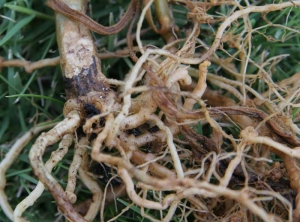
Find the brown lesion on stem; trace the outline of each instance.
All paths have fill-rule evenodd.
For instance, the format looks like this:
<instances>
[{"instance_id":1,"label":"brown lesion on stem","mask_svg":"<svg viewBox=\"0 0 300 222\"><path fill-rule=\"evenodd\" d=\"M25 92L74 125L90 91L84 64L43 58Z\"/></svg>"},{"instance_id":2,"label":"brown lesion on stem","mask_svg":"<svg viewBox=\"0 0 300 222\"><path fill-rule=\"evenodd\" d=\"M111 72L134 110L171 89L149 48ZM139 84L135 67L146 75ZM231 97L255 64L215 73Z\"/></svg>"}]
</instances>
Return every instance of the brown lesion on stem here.
<instances>
[{"instance_id":1,"label":"brown lesion on stem","mask_svg":"<svg viewBox=\"0 0 300 222\"><path fill-rule=\"evenodd\" d=\"M89 104L94 107L97 113L108 111L110 107L114 102L115 93L109 87L106 77L101 73L100 61L97 56L97 50L92 37L88 28L77 22L69 19L60 14L56 14L57 36L57 40L60 51L60 59L63 76L65 84L65 88L68 101L66 103L64 109L65 120L58 125L52 130L47 133L41 135L37 140L30 152L30 160L34 173L49 191L56 201L58 207L65 216L72 221L86 221L83 217L76 212L64 190L46 169L42 159L45 150L48 146L52 145L62 138L66 134L73 134L83 123L88 114L84 105ZM86 0L65 0L64 2L79 11L85 12Z\"/></svg>"},{"instance_id":2,"label":"brown lesion on stem","mask_svg":"<svg viewBox=\"0 0 300 222\"><path fill-rule=\"evenodd\" d=\"M110 90L109 85L105 82L107 81L104 82L102 76L101 78L102 73L99 73L97 66L96 59L93 55L92 57L92 64L88 67L87 68L83 67L81 71L78 75L74 75L72 78L69 78L64 76L64 81L66 94L67 98L76 98L80 96L84 96L93 91L101 92L105 92Z\"/></svg>"},{"instance_id":3,"label":"brown lesion on stem","mask_svg":"<svg viewBox=\"0 0 300 222\"><path fill-rule=\"evenodd\" d=\"M102 74L96 46L94 44L90 31L90 29L101 34L108 35L116 33L123 29L129 22L139 8L139 4L138 0L133 0L128 7L128 9L125 14L117 24L109 27L105 27L97 23L84 14L86 9L86 1L60 0L48 0L47 5L56 11L57 38L61 57L61 63L64 79L67 99L77 98L79 96L84 96L93 91L101 92L109 90L109 85L105 76Z\"/></svg>"},{"instance_id":4,"label":"brown lesion on stem","mask_svg":"<svg viewBox=\"0 0 300 222\"><path fill-rule=\"evenodd\" d=\"M106 78L101 71L100 61L97 57L98 53L89 29L84 25L76 21L71 20L60 14L56 14L57 38L60 51L61 61L61 66L63 74L67 99L77 98L79 96L85 96L90 92L95 91L99 92L108 91L109 87ZM84 13L86 8L85 1L70 1L65 1L65 3L70 5L77 10Z\"/></svg>"}]
</instances>

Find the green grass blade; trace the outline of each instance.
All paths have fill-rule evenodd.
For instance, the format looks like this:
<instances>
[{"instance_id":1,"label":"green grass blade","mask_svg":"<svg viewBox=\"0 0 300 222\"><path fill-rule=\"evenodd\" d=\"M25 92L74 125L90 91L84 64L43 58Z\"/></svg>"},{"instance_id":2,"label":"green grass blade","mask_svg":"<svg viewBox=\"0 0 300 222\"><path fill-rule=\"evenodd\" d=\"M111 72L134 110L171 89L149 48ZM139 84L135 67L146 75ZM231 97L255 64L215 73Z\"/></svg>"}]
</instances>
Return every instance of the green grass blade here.
<instances>
[{"instance_id":1,"label":"green grass blade","mask_svg":"<svg viewBox=\"0 0 300 222\"><path fill-rule=\"evenodd\" d=\"M0 42L0 46L1 46L9 40L22 28L30 22L32 21L32 20L35 16L36 15L33 15L26 17L20 21L15 24L12 29L9 30Z\"/></svg>"},{"instance_id":2,"label":"green grass blade","mask_svg":"<svg viewBox=\"0 0 300 222\"><path fill-rule=\"evenodd\" d=\"M17 5L5 4L4 7L14 10L14 11L30 15L33 15L40 18L52 20L55 18L52 16L50 16L40 12L36 11L35 10L20 6Z\"/></svg>"},{"instance_id":3,"label":"green grass blade","mask_svg":"<svg viewBox=\"0 0 300 222\"><path fill-rule=\"evenodd\" d=\"M32 171L32 169L30 168L25 169L16 171L15 171L11 173L6 174L6 178L8 178L14 176L19 175L23 173L27 173Z\"/></svg>"},{"instance_id":4,"label":"green grass blade","mask_svg":"<svg viewBox=\"0 0 300 222\"><path fill-rule=\"evenodd\" d=\"M0 133L0 138L2 138L9 125L9 118L3 118L3 121L1 122Z\"/></svg>"},{"instance_id":5,"label":"green grass blade","mask_svg":"<svg viewBox=\"0 0 300 222\"><path fill-rule=\"evenodd\" d=\"M18 175L20 176L20 177L34 184L37 184L38 182L39 181L34 178L24 173Z\"/></svg>"},{"instance_id":6,"label":"green grass blade","mask_svg":"<svg viewBox=\"0 0 300 222\"><path fill-rule=\"evenodd\" d=\"M140 214L141 212L139 208L133 205L129 208L131 209L137 213ZM117 200L126 206L126 207L130 205L130 204L121 199L118 198Z\"/></svg>"},{"instance_id":7,"label":"green grass blade","mask_svg":"<svg viewBox=\"0 0 300 222\"><path fill-rule=\"evenodd\" d=\"M292 119L294 119L300 110L300 107L297 107L293 109L292 114Z\"/></svg>"},{"instance_id":8,"label":"green grass blade","mask_svg":"<svg viewBox=\"0 0 300 222\"><path fill-rule=\"evenodd\" d=\"M64 102L50 97L41 95L31 94L19 94L15 95L6 96L7 98L22 97L37 98L49 100L63 105L64 103Z\"/></svg>"}]
</instances>

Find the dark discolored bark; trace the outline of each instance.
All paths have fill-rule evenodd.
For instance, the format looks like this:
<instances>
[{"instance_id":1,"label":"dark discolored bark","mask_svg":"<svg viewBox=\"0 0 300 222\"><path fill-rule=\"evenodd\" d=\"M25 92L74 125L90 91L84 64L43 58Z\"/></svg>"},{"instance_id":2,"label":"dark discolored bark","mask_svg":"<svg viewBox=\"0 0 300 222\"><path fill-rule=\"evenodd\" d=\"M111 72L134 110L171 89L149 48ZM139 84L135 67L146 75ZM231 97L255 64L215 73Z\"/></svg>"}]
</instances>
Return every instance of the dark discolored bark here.
<instances>
[{"instance_id":1,"label":"dark discolored bark","mask_svg":"<svg viewBox=\"0 0 300 222\"><path fill-rule=\"evenodd\" d=\"M65 88L67 99L77 98L77 97L86 95L90 92L93 91L102 92L110 90L109 86L103 80L103 78L101 78L97 77L103 74L99 74L98 71L95 57L93 55L92 60L92 64L87 68L82 68L80 73L78 75L74 75L72 78L68 78L64 76L64 80Z\"/></svg>"}]
</instances>

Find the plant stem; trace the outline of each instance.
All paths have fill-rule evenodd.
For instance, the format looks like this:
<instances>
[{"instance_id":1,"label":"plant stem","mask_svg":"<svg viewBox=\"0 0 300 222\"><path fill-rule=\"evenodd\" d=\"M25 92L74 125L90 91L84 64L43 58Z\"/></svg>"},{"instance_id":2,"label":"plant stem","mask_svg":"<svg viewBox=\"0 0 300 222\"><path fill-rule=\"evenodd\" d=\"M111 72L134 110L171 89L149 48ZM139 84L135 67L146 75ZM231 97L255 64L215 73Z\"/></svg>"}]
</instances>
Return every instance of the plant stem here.
<instances>
[{"instance_id":1,"label":"plant stem","mask_svg":"<svg viewBox=\"0 0 300 222\"><path fill-rule=\"evenodd\" d=\"M56 14L57 37L61 58L61 66L64 78L65 88L67 99L76 98L79 96L83 96L92 91L96 91L100 92L106 90L109 86L106 77L101 73L100 61L97 56L97 49L93 41L92 37L88 28L78 22L71 20L60 14ZM86 0L65 0L64 3L77 10L84 13L86 8Z\"/></svg>"}]
</instances>

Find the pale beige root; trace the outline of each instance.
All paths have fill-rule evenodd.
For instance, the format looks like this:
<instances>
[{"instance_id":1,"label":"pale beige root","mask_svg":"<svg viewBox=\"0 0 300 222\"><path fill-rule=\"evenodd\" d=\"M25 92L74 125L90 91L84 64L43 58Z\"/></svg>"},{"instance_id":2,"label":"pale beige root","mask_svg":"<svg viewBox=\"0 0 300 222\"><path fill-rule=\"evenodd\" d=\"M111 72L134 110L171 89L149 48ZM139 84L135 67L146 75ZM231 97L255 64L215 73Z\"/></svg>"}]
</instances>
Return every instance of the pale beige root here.
<instances>
[{"instance_id":1,"label":"pale beige root","mask_svg":"<svg viewBox=\"0 0 300 222\"><path fill-rule=\"evenodd\" d=\"M104 191L104 192L100 209L100 221L104 221L104 212L105 206L109 203L113 201L116 201L118 197L126 196L126 188L125 184L122 184L116 187L110 184L113 179L114 181L115 177L116 176L112 176L106 185Z\"/></svg>"},{"instance_id":2,"label":"pale beige root","mask_svg":"<svg viewBox=\"0 0 300 222\"><path fill-rule=\"evenodd\" d=\"M83 155L82 160L80 167L78 171L79 172L79 176L82 181L88 188L92 193L93 194L91 204L90 204L87 212L84 217L87 221L93 221L99 211L102 201L103 197L103 193L100 187L96 181L90 176L89 177L88 171L89 159L88 154L86 151Z\"/></svg>"},{"instance_id":3,"label":"pale beige root","mask_svg":"<svg viewBox=\"0 0 300 222\"><path fill-rule=\"evenodd\" d=\"M6 172L10 167L18 156L22 150L28 143L32 138L41 132L54 126L56 124L50 123L52 124L47 124L43 126L38 126L34 127L31 129L14 143L14 144L1 162L0 165L0 205L3 211L7 216L9 219L13 221L14 216L13 215L13 210L7 200L7 197L4 190L6 185L6 179L5 174Z\"/></svg>"},{"instance_id":4,"label":"pale beige root","mask_svg":"<svg viewBox=\"0 0 300 222\"><path fill-rule=\"evenodd\" d=\"M139 96L138 97L131 100L131 105L129 111L130 115L129 115L123 120L121 125L120 126L120 130L125 130L134 128L139 126L145 122L146 122L148 117L157 110L157 106L153 99L151 91L145 91ZM129 94L131 94L130 89L128 89L127 92L129 91Z\"/></svg>"},{"instance_id":5,"label":"pale beige root","mask_svg":"<svg viewBox=\"0 0 300 222\"><path fill-rule=\"evenodd\" d=\"M173 136L171 131L170 128L165 125L157 116L153 115L151 116L150 116L149 120L155 122L156 125L163 131L164 131L167 137L167 142L170 153L171 154L175 170L178 178L183 178L184 176L183 170L181 164L181 162L178 156L177 150L173 142Z\"/></svg>"},{"instance_id":6,"label":"pale beige root","mask_svg":"<svg viewBox=\"0 0 300 222\"><path fill-rule=\"evenodd\" d=\"M151 6L153 4L154 0L148 0L147 4L145 5L144 6L140 16L139 20L137 24L136 35L136 39L139 49L139 51L143 54L144 52L143 45L141 41L141 36L140 34L143 22L145 18L147 12Z\"/></svg>"},{"instance_id":7,"label":"pale beige root","mask_svg":"<svg viewBox=\"0 0 300 222\"><path fill-rule=\"evenodd\" d=\"M145 54L140 58L131 71L131 73L124 87L124 91L125 95L123 99L123 105L121 111L117 116L115 119L108 137L108 141L110 142L111 141L112 142L117 134L118 133L121 122L128 116L130 107L131 105L131 94L127 94L126 96L126 91L130 89L131 89L134 84L139 72L139 70L142 66L142 65L147 59L150 53L150 52L146 54Z\"/></svg>"},{"instance_id":8,"label":"pale beige root","mask_svg":"<svg viewBox=\"0 0 300 222\"><path fill-rule=\"evenodd\" d=\"M300 1L294 1L290 2L286 2L277 4L269 4L261 6L249 6L246 8L235 12L231 15L225 19L225 21L221 24L216 33L214 41L209 50L205 53L199 58L199 63L207 59L216 51L220 44L224 33L227 27L231 25L233 21L234 21L239 18L250 13L258 12L262 12L261 13L280 10L289 7L298 6L300 5Z\"/></svg>"},{"instance_id":9,"label":"pale beige root","mask_svg":"<svg viewBox=\"0 0 300 222\"><path fill-rule=\"evenodd\" d=\"M287 155L292 156L290 157L300 158L300 147L296 147L293 149L290 148L281 143L275 141L268 137L266 137L258 136L258 132L252 127L250 126L241 131L240 136L244 139L247 144L253 144L257 143L260 144L264 144L273 148Z\"/></svg>"},{"instance_id":10,"label":"pale beige root","mask_svg":"<svg viewBox=\"0 0 300 222\"><path fill-rule=\"evenodd\" d=\"M110 133L108 139L108 141L113 141L113 140L117 134L120 129L121 124L126 118L128 116L132 101L131 94L127 94L127 90L131 90L133 86L138 75L139 71L144 63L146 62L148 58L151 54L155 54L162 55L170 57L169 59L178 62L189 64L197 64L197 59L191 58L184 58L173 54L168 51L160 49L147 49L144 54L140 57L135 65L131 71L130 77L128 79L124 87L124 92L125 96L123 98L123 104L120 112L115 119Z\"/></svg>"},{"instance_id":11,"label":"pale beige root","mask_svg":"<svg viewBox=\"0 0 300 222\"><path fill-rule=\"evenodd\" d=\"M46 148L60 140L64 135L69 134L73 134L78 127L81 119L79 113L76 111L71 111L66 118L47 133L42 133L37 139L35 143L32 147L29 154L29 158L34 172L37 177L44 185L52 195L56 201L57 206L64 215L66 217L70 220L75 221L85 221L82 216L77 213L72 205L69 201L64 191L60 185L53 177L48 171L45 166L42 158Z\"/></svg>"},{"instance_id":12,"label":"pale beige root","mask_svg":"<svg viewBox=\"0 0 300 222\"><path fill-rule=\"evenodd\" d=\"M159 178L176 178L176 172L172 171L169 169L154 161L158 157L154 154L150 153L144 153L143 151L139 150L139 147L156 140L161 138L162 142L166 140L166 136L164 132L165 131L159 131L159 136L156 135L158 134L153 135L149 134L141 135L140 137L147 139L149 139L145 141L142 139L143 142L140 141L140 143L136 140L132 139L125 133L121 133L120 136L120 144L123 148L132 162L140 167L140 166L144 165L143 166L147 165L148 169L149 172L153 175ZM172 133L174 133L171 128Z\"/></svg>"},{"instance_id":13,"label":"pale beige root","mask_svg":"<svg viewBox=\"0 0 300 222\"><path fill-rule=\"evenodd\" d=\"M198 82L194 89L192 93L196 98L201 99L206 89L207 84L206 83L206 77L208 72L207 67L210 66L210 62L209 61L205 61L199 65L199 71ZM195 100L191 98L187 98L183 106L183 108L187 111L188 111L192 110L194 105L196 102Z\"/></svg>"},{"instance_id":14,"label":"pale beige root","mask_svg":"<svg viewBox=\"0 0 300 222\"><path fill-rule=\"evenodd\" d=\"M49 173L55 167L59 161L61 161L68 151L68 148L72 145L74 136L70 134L66 134L62 139L58 146L58 148L56 151L52 152L50 159L45 163L45 167ZM40 197L44 190L45 189L43 183L39 181L37 185L33 191L23 200L17 205L14 211L14 217L13 221L24 221L23 217L22 219L21 217L23 213L26 209L34 204L36 200Z\"/></svg>"},{"instance_id":15,"label":"pale beige root","mask_svg":"<svg viewBox=\"0 0 300 222\"><path fill-rule=\"evenodd\" d=\"M111 129L111 125L113 124L114 118L113 114L111 113L105 118L106 122L103 130L98 134L96 139L95 140L92 145L92 159L93 157L93 153L99 153L103 144L104 140L107 138L109 133ZM107 140L108 144L113 144L113 141L108 141Z\"/></svg>"},{"instance_id":16,"label":"pale beige root","mask_svg":"<svg viewBox=\"0 0 300 222\"><path fill-rule=\"evenodd\" d=\"M60 58L60 57L51 58L49 59L45 59L34 62L30 62L30 61L14 59L15 60L1 60L1 56L0 58L0 69L3 67L23 67L27 73L32 73L34 70L49 66L56 66L59 64Z\"/></svg>"},{"instance_id":17,"label":"pale beige root","mask_svg":"<svg viewBox=\"0 0 300 222\"><path fill-rule=\"evenodd\" d=\"M101 154L93 155L93 158L99 162L105 162L114 165L118 165L119 172L118 173L123 180L126 185L127 192L131 198L136 204L152 209L165 209L173 203L173 201L176 201L194 194L201 195L208 197L226 196L227 197L235 200L246 206L252 213L257 215L265 221L272 221L276 218L279 219L274 215L270 215L255 203L255 199L251 199L248 192L256 193L257 191L253 189L248 188L240 191L234 191L227 188L216 185L211 184L207 182L202 182L187 178L179 179L167 179L163 180L152 177L146 174L141 170L139 170L132 165L127 161L118 157L112 157L111 155ZM133 176L138 180L144 183L149 185L151 189L158 190L170 190L179 191L185 190L188 188L194 188L190 189L178 196L174 194L167 195L160 203L147 200L143 199L138 195L137 196L131 177Z\"/></svg>"},{"instance_id":18,"label":"pale beige root","mask_svg":"<svg viewBox=\"0 0 300 222\"><path fill-rule=\"evenodd\" d=\"M228 85L226 89L230 92L232 91L233 94L237 96L236 97L241 99L241 93L237 91L238 90L232 88L231 86L234 86L243 87L243 83L242 83L239 81L232 80L219 76L208 73L207 75L207 79L210 81L212 81L218 83L225 83ZM246 85L245 84L245 89L257 98L258 101L260 101L260 103L265 101L266 99L260 95L257 91L251 88L250 86ZM220 85L223 86L224 86L224 84ZM234 90L231 90L232 89Z\"/></svg>"},{"instance_id":19,"label":"pale beige root","mask_svg":"<svg viewBox=\"0 0 300 222\"><path fill-rule=\"evenodd\" d=\"M150 99L149 103L153 103L151 105L147 104L149 106L143 107L142 107L138 113L128 116L122 122L121 127L120 125L120 130L123 130L135 128L146 122L149 118L149 117L156 109L156 104L152 101Z\"/></svg>"},{"instance_id":20,"label":"pale beige root","mask_svg":"<svg viewBox=\"0 0 300 222\"><path fill-rule=\"evenodd\" d=\"M149 172L153 175L159 178L176 178L176 172L172 171L164 166L154 161L158 159L159 158L155 155L150 153L145 153L141 151L137 150L132 152L132 155L130 160L134 163L140 166L141 165L147 165L148 169Z\"/></svg>"},{"instance_id":21,"label":"pale beige root","mask_svg":"<svg viewBox=\"0 0 300 222\"><path fill-rule=\"evenodd\" d=\"M157 1L157 0L154 2L156 15L157 16L157 20L160 25L160 29L157 29L153 21L152 17L151 8L150 10L147 4L148 0L144 0L142 5L146 5L147 9L148 9L145 16L149 25L150 26L152 30L161 35L167 44L172 42L176 40L175 36L176 36L175 32L178 32L178 28L175 24L175 23L172 11L171 10L170 11L168 6L167 1ZM174 48L170 49L170 51L176 51L175 45Z\"/></svg>"},{"instance_id":22,"label":"pale beige root","mask_svg":"<svg viewBox=\"0 0 300 222\"><path fill-rule=\"evenodd\" d=\"M188 72L188 67L178 67L174 72L170 73L166 81L165 86L171 90L181 91L180 90L180 85L184 86L189 85L192 83L192 80ZM178 106L182 106L182 100L181 100L179 95L174 95L173 94L172 99ZM159 117L161 116L159 115L158 115Z\"/></svg>"},{"instance_id":23,"label":"pale beige root","mask_svg":"<svg viewBox=\"0 0 300 222\"><path fill-rule=\"evenodd\" d=\"M230 85L220 81L211 79L212 78L209 78L209 82L216 86L221 87L219 88L224 89L233 94L239 101L243 101L243 95L234 87Z\"/></svg>"},{"instance_id":24,"label":"pale beige root","mask_svg":"<svg viewBox=\"0 0 300 222\"><path fill-rule=\"evenodd\" d=\"M65 192L70 202L73 204L76 202L77 198L76 194L74 193L76 186L77 175L79 168L82 163L82 159L86 152L87 152L86 147L89 143L88 139L85 136L78 141L78 144L75 144L75 150L73 159L68 171L68 180L67 185L65 189Z\"/></svg>"},{"instance_id":25,"label":"pale beige root","mask_svg":"<svg viewBox=\"0 0 300 222\"><path fill-rule=\"evenodd\" d=\"M246 147L246 143L242 142L241 143L237 145L236 155L235 156L230 162L223 177L220 181L220 186L227 187L230 181L234 171L239 164L240 164L243 159L243 156L244 150ZM247 184L246 186L248 186Z\"/></svg>"},{"instance_id":26,"label":"pale beige root","mask_svg":"<svg viewBox=\"0 0 300 222\"><path fill-rule=\"evenodd\" d=\"M271 87L274 88L279 88L284 89L284 92L286 92L288 96L289 95L294 93L298 91L296 90L299 90L300 78L300 73L295 73L295 74L288 78L281 81L277 83L275 87ZM265 98L272 98L273 93L274 95L273 89L270 89L261 94ZM287 104L285 105L289 105L293 106L293 104Z\"/></svg>"},{"instance_id":27,"label":"pale beige root","mask_svg":"<svg viewBox=\"0 0 300 222\"><path fill-rule=\"evenodd\" d=\"M142 207L148 208L151 209L156 209L161 210L166 209L169 205L170 204L168 201L164 201L163 203L156 202L141 198L136 192L134 186L132 179L129 174L128 171L122 168L119 168L118 170L118 174L122 179L126 186L127 193L130 199L135 203Z\"/></svg>"},{"instance_id":28,"label":"pale beige root","mask_svg":"<svg viewBox=\"0 0 300 222\"><path fill-rule=\"evenodd\" d=\"M0 70L4 67L23 67L27 73L32 73L34 70L46 67L52 66L56 66L60 64L60 58L59 56L57 57L44 59L37 61L34 62L30 61L17 59L9 60L4 60L4 59L0 57ZM101 59L117 58L128 57L129 55L129 50L127 49L119 49L121 50L117 50L114 52L102 52L98 54L98 58ZM125 83L124 82L116 80L109 79L111 85L122 85ZM133 47L134 51L136 51L136 47Z\"/></svg>"},{"instance_id":29,"label":"pale beige root","mask_svg":"<svg viewBox=\"0 0 300 222\"><path fill-rule=\"evenodd\" d=\"M300 181L300 168L299 159L287 154L277 150L272 149L272 151L282 159L286 168L290 182L290 184L291 188L297 191L297 195L295 199L295 207L293 211L293 221L299 221L300 219L300 185L299 187Z\"/></svg>"},{"instance_id":30,"label":"pale beige root","mask_svg":"<svg viewBox=\"0 0 300 222\"><path fill-rule=\"evenodd\" d=\"M169 209L167 213L164 218L160 219L162 220L157 220L144 212L145 210L145 208L141 207L141 215L146 218L150 220L150 221L157 222L167 222L172 221L172 217L174 216L175 212L177 209L180 203L180 201L173 201L171 204ZM145 193L146 195L146 192Z\"/></svg>"},{"instance_id":31,"label":"pale beige root","mask_svg":"<svg viewBox=\"0 0 300 222\"><path fill-rule=\"evenodd\" d=\"M180 67L172 73L169 77L166 82L166 86L167 88L171 88L173 85L174 84L179 81L181 82L181 85L190 85L192 82L192 80L188 73L187 68L189 67Z\"/></svg>"},{"instance_id":32,"label":"pale beige root","mask_svg":"<svg viewBox=\"0 0 300 222\"><path fill-rule=\"evenodd\" d=\"M76 187L77 173L82 161L82 159L86 152L87 152L86 147L89 143L88 139L85 136L78 141L78 144L75 144L75 150L73 159L71 164L69 168L68 178L68 182L66 188L66 194L70 202L73 204L76 202L77 198L76 194L74 192Z\"/></svg>"}]
</instances>

